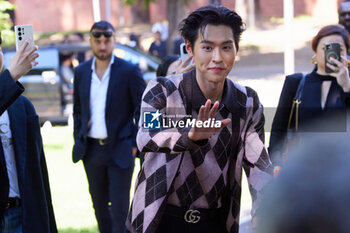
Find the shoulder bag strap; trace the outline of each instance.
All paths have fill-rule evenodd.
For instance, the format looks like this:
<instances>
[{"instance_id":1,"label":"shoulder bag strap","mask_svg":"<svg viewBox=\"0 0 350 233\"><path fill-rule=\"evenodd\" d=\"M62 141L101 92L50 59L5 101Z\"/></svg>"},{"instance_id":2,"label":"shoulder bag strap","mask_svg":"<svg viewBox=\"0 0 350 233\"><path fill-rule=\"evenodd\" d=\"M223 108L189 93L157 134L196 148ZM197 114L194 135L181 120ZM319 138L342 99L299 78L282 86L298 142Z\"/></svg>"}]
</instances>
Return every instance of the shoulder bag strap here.
<instances>
[{"instance_id":1,"label":"shoulder bag strap","mask_svg":"<svg viewBox=\"0 0 350 233\"><path fill-rule=\"evenodd\" d=\"M294 110L295 108L295 127L294 132L298 131L298 122L299 110L299 106L301 103L301 98L305 82L306 78L306 75L304 74L303 73L300 81L294 98L293 101L290 114L289 117L288 124L288 128L286 129L290 129L292 117L293 117Z\"/></svg>"}]
</instances>

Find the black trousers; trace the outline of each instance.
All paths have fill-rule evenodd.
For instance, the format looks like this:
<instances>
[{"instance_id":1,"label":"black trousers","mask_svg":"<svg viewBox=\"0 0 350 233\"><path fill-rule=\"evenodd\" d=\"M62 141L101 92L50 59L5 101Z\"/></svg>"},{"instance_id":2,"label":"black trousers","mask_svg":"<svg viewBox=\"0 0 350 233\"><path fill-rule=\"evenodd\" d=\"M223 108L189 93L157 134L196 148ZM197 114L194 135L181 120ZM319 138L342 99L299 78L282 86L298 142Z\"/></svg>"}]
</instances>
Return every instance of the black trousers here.
<instances>
[{"instance_id":1,"label":"black trousers","mask_svg":"<svg viewBox=\"0 0 350 233\"><path fill-rule=\"evenodd\" d=\"M203 219L203 218L196 223L190 223L186 222L184 216L180 215L176 216L166 211L162 218L162 219L156 233L227 233L225 226L221 223L223 222L220 218L220 214L214 214L213 216Z\"/></svg>"},{"instance_id":2,"label":"black trousers","mask_svg":"<svg viewBox=\"0 0 350 233\"><path fill-rule=\"evenodd\" d=\"M100 233L123 233L125 230L125 223L129 206L129 195L132 175L134 166L133 165L129 168L122 169L112 160L113 155L106 153L106 145L102 146L94 141L88 141L87 154L83 161L89 185L89 189L91 196Z\"/></svg>"}]
</instances>

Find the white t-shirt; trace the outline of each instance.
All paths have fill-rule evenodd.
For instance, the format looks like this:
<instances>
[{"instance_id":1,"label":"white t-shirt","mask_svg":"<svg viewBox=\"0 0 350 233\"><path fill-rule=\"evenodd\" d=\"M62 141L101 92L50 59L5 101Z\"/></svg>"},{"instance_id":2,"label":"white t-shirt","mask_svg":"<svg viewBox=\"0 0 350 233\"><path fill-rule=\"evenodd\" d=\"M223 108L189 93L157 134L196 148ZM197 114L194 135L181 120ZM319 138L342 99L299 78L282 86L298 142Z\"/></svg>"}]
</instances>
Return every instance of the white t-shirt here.
<instances>
[{"instance_id":1,"label":"white t-shirt","mask_svg":"<svg viewBox=\"0 0 350 233\"><path fill-rule=\"evenodd\" d=\"M0 135L6 164L9 180L9 197L20 197L19 189L17 172L16 163L13 144L12 133L11 133L9 117L7 110L0 116Z\"/></svg>"}]
</instances>

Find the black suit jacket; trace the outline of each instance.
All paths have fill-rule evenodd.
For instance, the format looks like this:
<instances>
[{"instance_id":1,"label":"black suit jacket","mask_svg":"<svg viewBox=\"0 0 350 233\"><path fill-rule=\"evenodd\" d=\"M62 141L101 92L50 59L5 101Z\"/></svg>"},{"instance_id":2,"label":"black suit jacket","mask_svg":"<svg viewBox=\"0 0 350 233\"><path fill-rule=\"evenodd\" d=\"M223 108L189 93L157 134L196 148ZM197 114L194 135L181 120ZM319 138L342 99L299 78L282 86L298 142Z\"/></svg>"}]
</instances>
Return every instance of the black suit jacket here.
<instances>
[{"instance_id":1,"label":"black suit jacket","mask_svg":"<svg viewBox=\"0 0 350 233\"><path fill-rule=\"evenodd\" d=\"M20 96L24 89L20 83L15 83L7 70L0 75L0 115L7 109L9 114L10 124L13 140L16 164L20 192L22 203L23 215L22 213L23 232L30 233L53 233L57 232L51 199L48 176L41 135L38 117L32 104L27 98ZM9 183L6 168L6 164L0 163L0 183L5 185L5 190L0 191L0 216L3 215L7 201L9 189L8 187Z\"/></svg>"},{"instance_id":2,"label":"black suit jacket","mask_svg":"<svg viewBox=\"0 0 350 233\"><path fill-rule=\"evenodd\" d=\"M136 141L137 123L140 112L140 105L143 92L145 88L145 83L138 67L124 60L114 57L114 62L111 66L111 70L107 93L105 113L105 118L108 137L106 148L113 154L114 162L122 168L130 167L133 163L132 146L136 147ZM84 158L86 151L86 145L89 128L88 123L90 119L90 93L92 73L91 64L92 66L92 59L81 64L75 69L74 84L74 106L73 110L74 126L74 137L75 143L73 149L73 162L76 162Z\"/></svg>"},{"instance_id":3,"label":"black suit jacket","mask_svg":"<svg viewBox=\"0 0 350 233\"><path fill-rule=\"evenodd\" d=\"M344 93L342 89L337 83L335 78L331 78L332 82L324 109L321 106L321 83L318 75L315 69L312 73L307 74L301 98L301 103L299 107L299 127L298 132L314 133L341 132L346 130L346 113L345 109L349 107L349 99L350 93ZM293 100L295 96L302 74L294 74L286 77L282 90L276 112L273 120L270 138L269 147L270 158L275 165L280 165L282 162L281 154L284 149L284 144L288 129L288 122L291 110ZM293 115L291 125L292 129L295 124L295 115Z\"/></svg>"}]
</instances>

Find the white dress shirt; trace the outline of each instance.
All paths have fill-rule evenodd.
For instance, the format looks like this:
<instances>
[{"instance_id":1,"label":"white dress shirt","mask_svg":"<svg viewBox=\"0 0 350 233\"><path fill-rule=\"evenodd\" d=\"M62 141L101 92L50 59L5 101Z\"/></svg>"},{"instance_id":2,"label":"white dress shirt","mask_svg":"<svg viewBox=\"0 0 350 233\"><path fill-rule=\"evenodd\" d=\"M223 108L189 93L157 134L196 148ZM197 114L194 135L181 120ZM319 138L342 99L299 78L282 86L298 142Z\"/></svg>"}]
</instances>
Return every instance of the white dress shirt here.
<instances>
[{"instance_id":1,"label":"white dress shirt","mask_svg":"<svg viewBox=\"0 0 350 233\"><path fill-rule=\"evenodd\" d=\"M7 110L0 116L0 135L4 154L9 181L9 197L20 197L17 172L16 165L15 155L14 152L12 135L11 131L10 126L9 116Z\"/></svg>"},{"instance_id":2,"label":"white dress shirt","mask_svg":"<svg viewBox=\"0 0 350 233\"><path fill-rule=\"evenodd\" d=\"M91 68L92 70L91 86L90 91L90 116L89 125L91 125L88 135L89 137L99 139L104 139L108 137L106 124L105 119L105 111L107 95L108 86L110 78L111 68L112 63L113 65L114 59L113 54L109 64L109 65L104 74L101 80L97 76L95 68L95 56L93 59Z\"/></svg>"}]
</instances>

